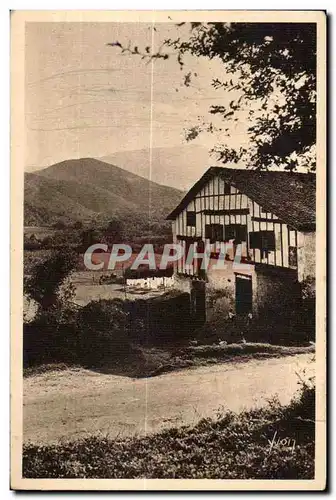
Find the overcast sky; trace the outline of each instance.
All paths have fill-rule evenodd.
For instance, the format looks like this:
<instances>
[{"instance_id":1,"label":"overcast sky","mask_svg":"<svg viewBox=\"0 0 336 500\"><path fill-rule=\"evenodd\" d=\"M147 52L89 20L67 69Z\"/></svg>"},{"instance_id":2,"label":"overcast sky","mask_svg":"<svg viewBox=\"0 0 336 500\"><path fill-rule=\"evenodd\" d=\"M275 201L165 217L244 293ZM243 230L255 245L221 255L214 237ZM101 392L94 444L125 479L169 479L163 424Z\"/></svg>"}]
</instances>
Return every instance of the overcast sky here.
<instances>
[{"instance_id":1,"label":"overcast sky","mask_svg":"<svg viewBox=\"0 0 336 500\"><path fill-rule=\"evenodd\" d=\"M121 55L118 49L107 46L107 42L119 41L126 44L130 40L141 48L152 44L155 52L164 39L178 35L174 24L156 24L154 33L149 23L26 23L26 118L27 144L26 165L28 169L45 167L56 162L71 158L104 156L119 151L149 148L152 133L152 147L172 147L185 145L184 129L198 123L198 117L205 117L210 104L227 104L233 97L233 93L215 90L209 85L213 77L222 75L223 67L219 62L187 56L185 70L181 71L175 57L147 64L138 57L130 55ZM232 142L239 144L246 140L244 116L235 125ZM210 148L217 142L215 137L205 134L196 140L195 144ZM183 85L183 76L188 71L192 71L193 77L190 88Z\"/></svg>"}]
</instances>

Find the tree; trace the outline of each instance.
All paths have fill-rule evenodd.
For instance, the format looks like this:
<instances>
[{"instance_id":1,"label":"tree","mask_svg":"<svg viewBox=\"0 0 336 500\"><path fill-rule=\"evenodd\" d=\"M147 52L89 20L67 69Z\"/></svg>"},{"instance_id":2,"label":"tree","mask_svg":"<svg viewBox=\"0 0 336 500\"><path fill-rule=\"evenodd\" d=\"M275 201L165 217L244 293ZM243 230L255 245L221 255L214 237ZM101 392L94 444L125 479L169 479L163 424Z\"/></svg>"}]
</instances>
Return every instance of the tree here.
<instances>
[{"instance_id":1,"label":"tree","mask_svg":"<svg viewBox=\"0 0 336 500\"><path fill-rule=\"evenodd\" d=\"M65 284L66 280L77 265L77 256L70 249L65 247L65 248L55 251L48 257L34 267L30 276L24 280L24 291L27 296L37 302L40 309L40 313L48 313L56 306L63 297L67 300L70 298L72 289L71 286L66 287L65 296L61 296L61 287Z\"/></svg>"},{"instance_id":2,"label":"tree","mask_svg":"<svg viewBox=\"0 0 336 500\"><path fill-rule=\"evenodd\" d=\"M123 224L119 219L112 219L108 224L108 225L105 232L105 238L108 243L121 243L123 239L124 235L124 231Z\"/></svg>"},{"instance_id":3,"label":"tree","mask_svg":"<svg viewBox=\"0 0 336 500\"><path fill-rule=\"evenodd\" d=\"M83 223L80 221L76 221L73 225L73 227L75 230L79 230L83 228Z\"/></svg>"},{"instance_id":4,"label":"tree","mask_svg":"<svg viewBox=\"0 0 336 500\"><path fill-rule=\"evenodd\" d=\"M292 172L300 164L314 171L316 167L315 153L316 131L316 24L309 23L191 23L189 34L185 40L182 36L165 40L164 45L173 49L181 69L185 67L185 54L219 60L223 65L222 75L213 79L212 84L215 89L229 92L236 91L238 97L232 99L228 106L215 105L210 107L209 112L212 118L208 123L202 122L187 131L186 140L191 140L204 130L211 132L218 131L228 138L213 149L223 162L233 162L244 161L244 165L259 169L266 169L273 166L280 166ZM227 124L238 120L237 116L241 111L245 112L248 125L249 146L234 148L230 147L230 130ZM147 60L172 57L162 52L162 48L157 54L151 54L147 47L143 52L137 47L125 47L117 41L111 44L123 52L138 55ZM191 79L198 76L189 71L184 76L184 85L190 86ZM218 127L213 122L215 115L221 119L222 125ZM185 23L179 23L176 27L181 28Z\"/></svg>"},{"instance_id":5,"label":"tree","mask_svg":"<svg viewBox=\"0 0 336 500\"><path fill-rule=\"evenodd\" d=\"M81 243L80 244L82 252L85 252L91 245L102 242L101 241L101 231L97 229L92 228L88 228L88 229L83 230L80 236Z\"/></svg>"},{"instance_id":6,"label":"tree","mask_svg":"<svg viewBox=\"0 0 336 500\"><path fill-rule=\"evenodd\" d=\"M60 220L59 220L53 224L53 227L56 229L61 230L66 228L66 225L64 221Z\"/></svg>"}]
</instances>

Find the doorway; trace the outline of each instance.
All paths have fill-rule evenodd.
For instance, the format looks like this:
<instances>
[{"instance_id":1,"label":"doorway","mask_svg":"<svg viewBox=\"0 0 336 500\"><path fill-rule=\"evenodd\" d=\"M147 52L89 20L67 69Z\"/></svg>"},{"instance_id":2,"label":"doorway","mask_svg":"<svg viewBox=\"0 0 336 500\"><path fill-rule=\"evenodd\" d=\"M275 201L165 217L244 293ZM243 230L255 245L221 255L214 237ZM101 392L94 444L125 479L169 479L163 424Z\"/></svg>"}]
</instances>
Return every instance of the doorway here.
<instances>
[{"instance_id":1,"label":"doorway","mask_svg":"<svg viewBox=\"0 0 336 500\"><path fill-rule=\"evenodd\" d=\"M242 275L244 274L238 275L236 273L235 286L236 294L235 298L236 304L236 314L247 314L252 312L252 277L247 275Z\"/></svg>"}]
</instances>

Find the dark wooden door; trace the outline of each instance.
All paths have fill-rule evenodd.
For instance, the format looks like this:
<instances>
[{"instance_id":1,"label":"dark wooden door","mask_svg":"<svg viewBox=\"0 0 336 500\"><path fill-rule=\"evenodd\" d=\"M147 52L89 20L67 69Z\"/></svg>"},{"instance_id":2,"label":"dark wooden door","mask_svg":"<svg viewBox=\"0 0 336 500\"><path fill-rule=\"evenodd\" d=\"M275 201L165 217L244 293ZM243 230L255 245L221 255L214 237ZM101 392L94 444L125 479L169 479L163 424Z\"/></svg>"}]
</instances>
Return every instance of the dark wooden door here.
<instances>
[{"instance_id":1,"label":"dark wooden door","mask_svg":"<svg viewBox=\"0 0 336 500\"><path fill-rule=\"evenodd\" d=\"M236 314L247 314L252 311L252 280L250 276L244 276L236 276Z\"/></svg>"}]
</instances>

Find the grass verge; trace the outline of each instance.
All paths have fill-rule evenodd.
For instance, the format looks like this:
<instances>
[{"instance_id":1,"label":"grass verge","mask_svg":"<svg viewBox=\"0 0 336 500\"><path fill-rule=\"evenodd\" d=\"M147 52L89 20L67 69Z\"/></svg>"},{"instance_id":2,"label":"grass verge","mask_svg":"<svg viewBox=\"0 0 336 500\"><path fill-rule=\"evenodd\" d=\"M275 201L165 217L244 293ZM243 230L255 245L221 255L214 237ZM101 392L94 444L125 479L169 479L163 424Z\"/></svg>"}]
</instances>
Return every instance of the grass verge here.
<instances>
[{"instance_id":1,"label":"grass verge","mask_svg":"<svg viewBox=\"0 0 336 500\"><path fill-rule=\"evenodd\" d=\"M247 362L254 359L277 358L302 354L315 353L315 345L303 346L280 346L263 343L244 343L246 344L208 345L192 346L172 351L170 357L165 363L157 364L157 367L153 367L152 371L148 372L147 376L155 376L166 372L180 370L186 368L204 366L220 362L225 363ZM142 353L152 367L155 363L155 355L149 350Z\"/></svg>"},{"instance_id":2,"label":"grass verge","mask_svg":"<svg viewBox=\"0 0 336 500\"><path fill-rule=\"evenodd\" d=\"M157 376L164 373L213 364L220 362L227 363L247 362L254 359L276 358L301 354L315 353L315 346L280 346L263 343L244 343L246 344L208 345L192 346L177 349L171 346L165 347L146 347L134 346L127 357L121 359L115 358L110 365L104 365L96 368L88 367L97 371L136 378ZM24 368L24 377L39 375L51 371L59 371L79 367L65 363L51 363Z\"/></svg>"}]
</instances>

